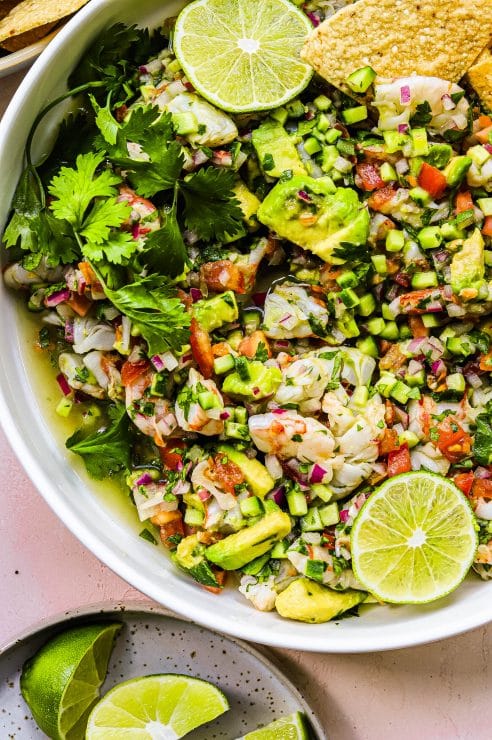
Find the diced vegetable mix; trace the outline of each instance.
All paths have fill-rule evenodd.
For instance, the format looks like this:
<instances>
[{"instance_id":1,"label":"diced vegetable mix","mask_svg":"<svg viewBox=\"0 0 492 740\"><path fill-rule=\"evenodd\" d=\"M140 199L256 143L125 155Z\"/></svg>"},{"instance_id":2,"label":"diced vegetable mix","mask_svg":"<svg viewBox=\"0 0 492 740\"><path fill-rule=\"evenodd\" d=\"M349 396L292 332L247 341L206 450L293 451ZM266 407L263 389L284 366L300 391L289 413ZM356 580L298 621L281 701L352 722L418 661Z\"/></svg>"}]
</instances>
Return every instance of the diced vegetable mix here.
<instances>
[{"instance_id":1,"label":"diced vegetable mix","mask_svg":"<svg viewBox=\"0 0 492 740\"><path fill-rule=\"evenodd\" d=\"M350 528L371 490L387 477L422 468L450 477L469 498L476 514L480 541L474 568L484 580L492 575L492 293L492 121L461 86L433 78L378 79L370 68L355 70L346 84L359 95L373 86L373 104L359 104L316 79L301 98L267 114L234 117L214 108L192 89L164 38L118 25L102 36L73 76L72 85L90 88L78 113L65 121L52 154L40 168L28 167L20 180L3 240L13 259L4 273L8 286L26 291L29 310L40 314L39 347L51 353L58 367L61 396L56 412L69 417L74 406L83 410L84 423L66 442L95 478L121 476L143 524L142 538L168 547L177 565L214 594L222 590L227 572L236 572L240 592L259 610L273 610L278 596L296 580L301 591L310 581L347 594L347 610L366 598L351 569ZM335 3L308 3L305 10L317 22ZM344 611L327 602L327 618ZM285 596L280 613L290 616Z\"/></svg>"}]
</instances>

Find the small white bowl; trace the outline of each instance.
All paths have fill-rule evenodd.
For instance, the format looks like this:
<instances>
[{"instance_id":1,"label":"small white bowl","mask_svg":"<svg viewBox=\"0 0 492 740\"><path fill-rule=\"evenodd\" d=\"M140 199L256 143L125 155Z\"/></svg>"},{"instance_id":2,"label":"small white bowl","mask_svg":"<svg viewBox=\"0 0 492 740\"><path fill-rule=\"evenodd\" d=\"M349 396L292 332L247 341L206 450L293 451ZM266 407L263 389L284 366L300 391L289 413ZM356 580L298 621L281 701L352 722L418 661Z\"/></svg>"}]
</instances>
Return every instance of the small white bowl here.
<instances>
[{"instance_id":1,"label":"small white bowl","mask_svg":"<svg viewBox=\"0 0 492 740\"><path fill-rule=\"evenodd\" d=\"M281 619L277 614L256 611L237 591L230 589L217 597L195 585L178 571L163 552L145 542L96 495L87 478L74 467L73 460L56 437L37 398L38 392L24 350L26 339L22 332L18 304L1 284L0 291L0 388L0 419L12 445L30 477L50 506L78 538L107 565L136 588L167 607L213 629L273 646L315 651L347 653L393 649L441 639L492 621L492 585L471 577L450 597L423 607L363 607L361 617L318 625L310 625ZM40 109L65 89L67 78L84 51L101 30L117 21L157 26L166 16L175 15L183 3L163 0L93 0L61 30L29 72L17 92L0 125L0 157L3 185L0 191L0 232L5 222L16 183L22 168L24 145L33 120ZM57 109L47 118L36 144L38 155L46 150L63 110ZM8 495L8 488L4 484L4 495Z\"/></svg>"},{"instance_id":2,"label":"small white bowl","mask_svg":"<svg viewBox=\"0 0 492 740\"><path fill-rule=\"evenodd\" d=\"M8 53L4 56L0 57L0 78L10 75L23 69L31 64L37 59L48 44L56 35L60 29L57 29L40 40L15 52Z\"/></svg>"}]
</instances>

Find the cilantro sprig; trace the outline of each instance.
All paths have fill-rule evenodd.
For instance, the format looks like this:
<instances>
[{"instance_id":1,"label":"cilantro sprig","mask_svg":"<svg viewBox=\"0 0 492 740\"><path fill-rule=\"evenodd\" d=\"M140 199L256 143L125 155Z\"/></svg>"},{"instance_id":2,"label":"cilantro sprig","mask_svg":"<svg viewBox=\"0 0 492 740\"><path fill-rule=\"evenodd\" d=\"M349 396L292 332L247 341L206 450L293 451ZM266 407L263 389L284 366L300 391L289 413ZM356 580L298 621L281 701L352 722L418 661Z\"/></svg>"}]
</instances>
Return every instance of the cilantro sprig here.
<instances>
[{"instance_id":1,"label":"cilantro sprig","mask_svg":"<svg viewBox=\"0 0 492 740\"><path fill-rule=\"evenodd\" d=\"M97 479L102 479L114 475L123 470L130 468L131 458L131 446L132 440L130 428L130 421L123 404L116 404L109 407L108 413L109 421L107 427L99 429L91 433L87 433L86 428L80 427L66 442L66 447L83 458L88 474Z\"/></svg>"}]
</instances>

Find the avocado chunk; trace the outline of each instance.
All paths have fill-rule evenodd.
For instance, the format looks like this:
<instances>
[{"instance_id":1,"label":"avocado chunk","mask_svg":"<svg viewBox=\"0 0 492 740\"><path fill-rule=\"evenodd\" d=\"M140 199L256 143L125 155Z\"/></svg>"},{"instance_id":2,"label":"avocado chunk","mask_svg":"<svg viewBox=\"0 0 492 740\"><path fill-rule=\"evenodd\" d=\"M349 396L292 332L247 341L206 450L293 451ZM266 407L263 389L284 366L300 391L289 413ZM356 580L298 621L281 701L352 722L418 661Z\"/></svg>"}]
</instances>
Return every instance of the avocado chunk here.
<instances>
[{"instance_id":1,"label":"avocado chunk","mask_svg":"<svg viewBox=\"0 0 492 740\"><path fill-rule=\"evenodd\" d=\"M231 290L208 299L203 299L196 302L193 306L193 315L204 330L210 332L228 323L235 322L238 318L239 314L235 296Z\"/></svg>"},{"instance_id":2,"label":"avocado chunk","mask_svg":"<svg viewBox=\"0 0 492 740\"><path fill-rule=\"evenodd\" d=\"M272 549L274 543L284 538L291 531L291 520L287 514L279 509L266 514L262 519L251 526L228 536L207 548L206 553L207 559L226 570L234 570L239 569Z\"/></svg>"},{"instance_id":3,"label":"avocado chunk","mask_svg":"<svg viewBox=\"0 0 492 740\"><path fill-rule=\"evenodd\" d=\"M235 196L239 202L243 215L243 219L249 231L254 231L258 229L259 225L256 218L256 214L261 202L254 193L251 192L243 181L239 177L234 185L233 190Z\"/></svg>"},{"instance_id":4,"label":"avocado chunk","mask_svg":"<svg viewBox=\"0 0 492 740\"><path fill-rule=\"evenodd\" d=\"M314 253L326 262L333 262L333 251L344 242L359 246L365 244L368 238L370 217L368 211L359 200L356 191L350 188L333 188L333 184L321 178L317 179L306 176L298 176L276 184L263 201L257 213L259 221L290 241Z\"/></svg>"},{"instance_id":5,"label":"avocado chunk","mask_svg":"<svg viewBox=\"0 0 492 740\"><path fill-rule=\"evenodd\" d=\"M268 119L252 132L252 142L264 174L274 178L279 178L283 172L290 170L294 175L305 174L306 171L292 140L287 132L280 122Z\"/></svg>"},{"instance_id":6,"label":"avocado chunk","mask_svg":"<svg viewBox=\"0 0 492 740\"><path fill-rule=\"evenodd\" d=\"M278 612L282 617L310 623L321 623L331 620L364 601L368 597L366 592L352 590L342 591L335 591L305 578L301 578L294 581L276 597L275 606Z\"/></svg>"},{"instance_id":7,"label":"avocado chunk","mask_svg":"<svg viewBox=\"0 0 492 740\"><path fill-rule=\"evenodd\" d=\"M475 228L471 236L464 240L461 250L454 254L451 264L451 285L454 292L458 294L466 288L479 289L483 281L485 272L484 253L484 241L478 228Z\"/></svg>"},{"instance_id":8,"label":"avocado chunk","mask_svg":"<svg viewBox=\"0 0 492 740\"><path fill-rule=\"evenodd\" d=\"M472 164L472 160L469 156L461 156L452 157L444 170L444 174L446 178L449 187L454 187L460 184Z\"/></svg>"},{"instance_id":9,"label":"avocado chunk","mask_svg":"<svg viewBox=\"0 0 492 740\"><path fill-rule=\"evenodd\" d=\"M212 587L220 587L209 564L205 558L205 553L206 547L198 541L197 535L194 534L182 539L178 545L174 557L175 563L201 584Z\"/></svg>"},{"instance_id":10,"label":"avocado chunk","mask_svg":"<svg viewBox=\"0 0 492 740\"><path fill-rule=\"evenodd\" d=\"M277 367L267 367L262 363L258 361L254 361L247 364L248 376L247 378L237 371L228 375L225 379L222 388L224 393L243 398L259 400L275 394L282 381L282 373Z\"/></svg>"},{"instance_id":11,"label":"avocado chunk","mask_svg":"<svg viewBox=\"0 0 492 740\"><path fill-rule=\"evenodd\" d=\"M221 444L218 448L219 452L223 453L234 463L240 468L252 493L260 498L264 498L267 493L272 490L275 484L274 480L269 473L266 467L255 458L251 459L241 452L226 444Z\"/></svg>"}]
</instances>

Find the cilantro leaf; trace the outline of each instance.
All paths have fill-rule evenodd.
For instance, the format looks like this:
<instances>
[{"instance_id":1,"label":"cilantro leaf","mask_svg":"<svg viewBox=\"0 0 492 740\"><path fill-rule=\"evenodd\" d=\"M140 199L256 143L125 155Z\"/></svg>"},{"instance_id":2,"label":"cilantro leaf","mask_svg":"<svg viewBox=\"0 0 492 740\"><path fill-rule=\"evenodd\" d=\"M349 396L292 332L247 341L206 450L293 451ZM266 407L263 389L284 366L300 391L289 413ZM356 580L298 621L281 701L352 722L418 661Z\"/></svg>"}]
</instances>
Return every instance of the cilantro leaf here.
<instances>
[{"instance_id":1,"label":"cilantro leaf","mask_svg":"<svg viewBox=\"0 0 492 740\"><path fill-rule=\"evenodd\" d=\"M37 183L30 170L26 169L20 179L13 200L12 205L14 212L3 236L3 240L7 248L13 247L18 244L22 250L29 252L29 269L35 269L44 255L49 264L55 266L61 262L66 263L72 262L80 256L77 245L73 237L70 226L65 220L57 221L43 206Z\"/></svg>"},{"instance_id":2,"label":"cilantro leaf","mask_svg":"<svg viewBox=\"0 0 492 740\"><path fill-rule=\"evenodd\" d=\"M110 227L119 227L130 216L131 208L128 202L119 201L115 198L110 198L96 202L84 220L79 233L89 241L99 244L109 239Z\"/></svg>"},{"instance_id":3,"label":"cilantro leaf","mask_svg":"<svg viewBox=\"0 0 492 740\"><path fill-rule=\"evenodd\" d=\"M181 145L177 142L171 142L166 146L161 142L159 154L149 161L132 159L128 157L112 159L114 164L125 169L127 178L138 194L148 198L153 196L157 193L174 188L176 182L181 172L184 162Z\"/></svg>"},{"instance_id":4,"label":"cilantro leaf","mask_svg":"<svg viewBox=\"0 0 492 740\"><path fill-rule=\"evenodd\" d=\"M175 278L182 273L188 260L188 255L176 217L177 191L176 187L174 201L171 210L163 215L165 222L161 228L150 233L145 241L143 258L152 271Z\"/></svg>"},{"instance_id":5,"label":"cilantro leaf","mask_svg":"<svg viewBox=\"0 0 492 740\"><path fill-rule=\"evenodd\" d=\"M411 116L409 121L411 127L426 126L432 120L432 116L431 107L428 101L424 101L416 106L415 113Z\"/></svg>"},{"instance_id":6,"label":"cilantro leaf","mask_svg":"<svg viewBox=\"0 0 492 740\"><path fill-rule=\"evenodd\" d=\"M131 458L131 437L129 417L128 418L124 404L117 404L109 408L110 423L106 429L101 429L87 435L83 427L77 430L66 442L66 447L83 458L88 474L97 479L102 479L113 475L126 468L130 468Z\"/></svg>"},{"instance_id":7,"label":"cilantro leaf","mask_svg":"<svg viewBox=\"0 0 492 740\"><path fill-rule=\"evenodd\" d=\"M105 141L106 142L111 145L115 145L117 140L117 136L119 129L119 125L109 109L108 104L104 108L100 106L93 95L88 95L96 114L95 122L98 128L101 132ZM110 96L108 96L108 103L110 100Z\"/></svg>"},{"instance_id":8,"label":"cilantro leaf","mask_svg":"<svg viewBox=\"0 0 492 740\"><path fill-rule=\"evenodd\" d=\"M211 167L207 167L187 176L181 184L181 189L185 202L185 222L188 229L196 232L201 239L208 241L215 239L220 241L243 230L242 220L243 216L240 205L233 192L234 178L234 173L228 170Z\"/></svg>"},{"instance_id":9,"label":"cilantro leaf","mask_svg":"<svg viewBox=\"0 0 492 740\"><path fill-rule=\"evenodd\" d=\"M82 227L84 216L93 199L97 197L112 196L117 192L115 186L121 182L121 178L117 176L110 170L106 170L96 176L95 172L104 159L102 154L89 153L79 155L76 160L76 168L61 167L58 175L53 178L48 188L49 193L56 199L49 206L57 218L67 220L77 231Z\"/></svg>"},{"instance_id":10,"label":"cilantro leaf","mask_svg":"<svg viewBox=\"0 0 492 740\"><path fill-rule=\"evenodd\" d=\"M104 290L109 300L138 327L149 348L149 355L159 354L168 350L179 350L189 339L190 316L178 297L176 289L167 278L154 274L137 280L116 290L112 290L104 285Z\"/></svg>"},{"instance_id":11,"label":"cilantro leaf","mask_svg":"<svg viewBox=\"0 0 492 740\"><path fill-rule=\"evenodd\" d=\"M90 261L100 262L104 259L113 264L118 265L124 264L131 258L135 251L137 246L130 233L121 231L112 232L103 243L99 242L88 242L82 246L82 252L85 258Z\"/></svg>"}]
</instances>

